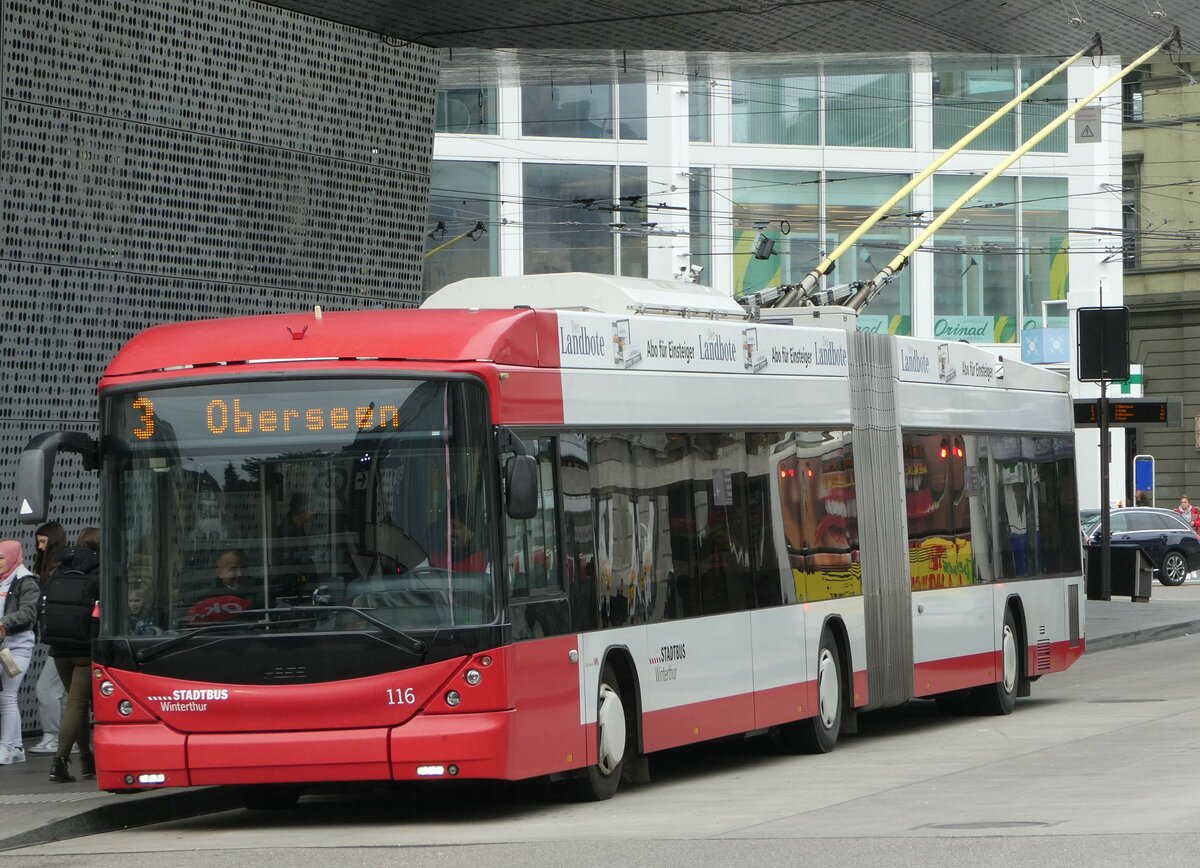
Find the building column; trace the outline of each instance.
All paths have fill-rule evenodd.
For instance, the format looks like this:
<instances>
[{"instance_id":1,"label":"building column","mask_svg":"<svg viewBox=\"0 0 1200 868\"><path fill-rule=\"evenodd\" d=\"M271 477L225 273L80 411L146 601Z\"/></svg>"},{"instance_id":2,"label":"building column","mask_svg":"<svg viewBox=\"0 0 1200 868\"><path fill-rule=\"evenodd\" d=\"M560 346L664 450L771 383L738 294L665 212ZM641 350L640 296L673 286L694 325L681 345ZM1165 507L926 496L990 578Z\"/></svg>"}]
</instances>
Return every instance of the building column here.
<instances>
[{"instance_id":1,"label":"building column","mask_svg":"<svg viewBox=\"0 0 1200 868\"><path fill-rule=\"evenodd\" d=\"M689 217L689 105L685 55L678 53L664 58L659 70L649 70L647 74L647 151L651 155L647 166L648 192L647 222L657 224L648 228L648 277L655 279L671 279L686 275L690 264Z\"/></svg>"}]
</instances>

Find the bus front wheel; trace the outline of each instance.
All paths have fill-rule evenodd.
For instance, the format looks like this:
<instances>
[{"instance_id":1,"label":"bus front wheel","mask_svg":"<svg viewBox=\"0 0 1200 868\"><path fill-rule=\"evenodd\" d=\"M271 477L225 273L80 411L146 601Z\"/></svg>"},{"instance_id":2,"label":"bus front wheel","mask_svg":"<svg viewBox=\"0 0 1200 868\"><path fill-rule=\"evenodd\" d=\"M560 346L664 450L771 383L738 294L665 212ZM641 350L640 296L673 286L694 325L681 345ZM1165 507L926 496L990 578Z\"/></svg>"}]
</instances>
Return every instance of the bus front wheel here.
<instances>
[{"instance_id":1,"label":"bus front wheel","mask_svg":"<svg viewBox=\"0 0 1200 868\"><path fill-rule=\"evenodd\" d=\"M577 795L584 801L600 801L610 799L618 789L628 749L630 733L619 682L611 665L606 663L603 669L598 690L596 731L597 736L596 763L588 767L582 776L577 781Z\"/></svg>"}]
</instances>

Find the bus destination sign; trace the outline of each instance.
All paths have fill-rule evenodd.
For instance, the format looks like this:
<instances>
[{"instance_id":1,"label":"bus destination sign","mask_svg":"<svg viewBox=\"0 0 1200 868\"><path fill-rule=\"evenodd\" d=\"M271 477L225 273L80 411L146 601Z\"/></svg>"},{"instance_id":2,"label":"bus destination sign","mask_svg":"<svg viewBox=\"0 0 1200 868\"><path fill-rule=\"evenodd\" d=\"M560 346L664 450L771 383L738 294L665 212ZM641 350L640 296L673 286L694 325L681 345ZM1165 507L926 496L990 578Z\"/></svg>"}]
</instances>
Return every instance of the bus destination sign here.
<instances>
[{"instance_id":1,"label":"bus destination sign","mask_svg":"<svg viewBox=\"0 0 1200 868\"><path fill-rule=\"evenodd\" d=\"M342 443L353 441L365 435L446 436L447 427L443 412L446 384L402 378L383 382L359 379L322 378L300 383L277 384L255 382L217 389L206 386L183 386L126 393L113 402L110 429L122 443L152 447L169 444L197 447L221 443L257 441L292 444L305 442Z\"/></svg>"},{"instance_id":2,"label":"bus destination sign","mask_svg":"<svg viewBox=\"0 0 1200 868\"><path fill-rule=\"evenodd\" d=\"M1182 400L1178 397L1163 398L1133 398L1111 399L1107 401L1108 425L1114 427L1139 427L1144 426L1179 427L1182 409ZM1073 404L1076 427L1098 427L1100 423L1100 403L1098 399L1076 399Z\"/></svg>"},{"instance_id":3,"label":"bus destination sign","mask_svg":"<svg viewBox=\"0 0 1200 868\"><path fill-rule=\"evenodd\" d=\"M245 407L240 397L229 399L215 398L207 402L204 409L205 428L210 436L220 437L266 433L315 433L327 430L342 431L354 430L364 431L376 428L400 429L400 409L395 405L339 406L286 406ZM140 441L154 438L156 423L154 400L140 395L132 402L136 413L132 434Z\"/></svg>"}]
</instances>

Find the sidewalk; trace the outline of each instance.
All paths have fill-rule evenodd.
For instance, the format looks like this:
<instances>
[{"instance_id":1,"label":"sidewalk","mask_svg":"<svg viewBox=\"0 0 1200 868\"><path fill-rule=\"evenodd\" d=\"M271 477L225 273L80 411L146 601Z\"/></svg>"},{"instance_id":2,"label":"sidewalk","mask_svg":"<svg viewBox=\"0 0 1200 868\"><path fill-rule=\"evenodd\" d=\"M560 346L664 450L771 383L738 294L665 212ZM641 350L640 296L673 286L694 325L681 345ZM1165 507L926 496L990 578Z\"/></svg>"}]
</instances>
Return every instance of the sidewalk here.
<instances>
[{"instance_id":1,"label":"sidewalk","mask_svg":"<svg viewBox=\"0 0 1200 868\"><path fill-rule=\"evenodd\" d=\"M1090 653L1132 644L1161 640L1200 632L1200 581L1190 580L1180 587L1166 587L1155 581L1152 587L1150 602L1135 603L1126 598L1113 597L1109 602L1087 601L1085 605L1086 650Z\"/></svg>"},{"instance_id":2,"label":"sidewalk","mask_svg":"<svg viewBox=\"0 0 1200 868\"><path fill-rule=\"evenodd\" d=\"M233 806L234 795L223 788L199 788L192 790L162 790L129 795L115 795L97 790L95 781L79 779L73 783L59 784L48 781L53 756L30 754L27 749L25 762L0 767L0 851L126 827L196 815ZM78 778L78 755L72 755L71 773ZM37 739L28 739L29 746Z\"/></svg>"},{"instance_id":3,"label":"sidewalk","mask_svg":"<svg viewBox=\"0 0 1200 868\"><path fill-rule=\"evenodd\" d=\"M213 787L153 791L130 795L116 795L97 791L95 782L82 780L69 784L49 783L48 776L52 757L27 754L27 762L0 767L0 851L45 842L229 809L240 804L232 788ZM1087 653L1200 632L1200 580L1173 589L1154 583L1150 602L1138 603L1115 598L1110 602L1088 601L1085 606ZM73 757L72 774L78 774L78 757Z\"/></svg>"}]
</instances>

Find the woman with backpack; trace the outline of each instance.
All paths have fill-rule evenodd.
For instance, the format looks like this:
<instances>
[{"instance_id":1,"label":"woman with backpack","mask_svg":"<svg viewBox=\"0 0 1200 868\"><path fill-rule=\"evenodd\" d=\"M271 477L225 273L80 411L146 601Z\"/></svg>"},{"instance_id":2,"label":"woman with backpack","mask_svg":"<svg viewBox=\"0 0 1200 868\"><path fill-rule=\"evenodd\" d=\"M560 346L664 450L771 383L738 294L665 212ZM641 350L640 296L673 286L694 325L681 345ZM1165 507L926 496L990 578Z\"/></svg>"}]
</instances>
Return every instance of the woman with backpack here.
<instances>
[{"instance_id":1,"label":"woman with backpack","mask_svg":"<svg viewBox=\"0 0 1200 868\"><path fill-rule=\"evenodd\" d=\"M76 778L70 774L69 759L73 742L79 744L81 776L85 778L95 778L95 762L91 744L89 718L91 695L91 638L95 635L93 611L99 590L99 529L89 528L82 532L77 545L63 552L57 568L44 589L41 613L42 634L49 647L50 655L67 692L67 706L63 718L49 780L58 783L74 782ZM70 602L58 603L57 585L87 586L87 593L69 593Z\"/></svg>"},{"instance_id":2,"label":"woman with backpack","mask_svg":"<svg viewBox=\"0 0 1200 868\"><path fill-rule=\"evenodd\" d=\"M0 766L25 761L25 754L21 737L21 724L17 694L33 654L36 641L34 628L37 623L38 602L40 591L35 575L24 566L21 543L15 540L4 540L0 545L0 638L9 650L20 672L13 676L0 668Z\"/></svg>"},{"instance_id":3,"label":"woman with backpack","mask_svg":"<svg viewBox=\"0 0 1200 868\"><path fill-rule=\"evenodd\" d=\"M38 527L35 533L35 539L37 547L37 553L34 560L33 570L37 575L40 584L44 585L54 570L62 553L68 546L68 539L64 528L58 521L49 521Z\"/></svg>"}]
</instances>

